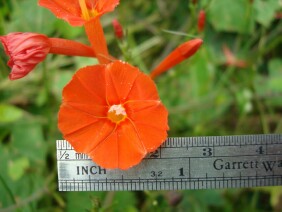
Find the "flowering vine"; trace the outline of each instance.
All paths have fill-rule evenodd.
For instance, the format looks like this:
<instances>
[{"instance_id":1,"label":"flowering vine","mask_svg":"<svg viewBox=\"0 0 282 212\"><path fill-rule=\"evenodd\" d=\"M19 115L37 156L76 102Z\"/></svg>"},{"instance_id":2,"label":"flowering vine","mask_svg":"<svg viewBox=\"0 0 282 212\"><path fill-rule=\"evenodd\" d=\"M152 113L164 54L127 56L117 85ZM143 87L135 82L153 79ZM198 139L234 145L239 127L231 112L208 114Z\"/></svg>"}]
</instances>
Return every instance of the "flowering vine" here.
<instances>
[{"instance_id":1,"label":"flowering vine","mask_svg":"<svg viewBox=\"0 0 282 212\"><path fill-rule=\"evenodd\" d=\"M160 99L153 79L184 60L192 56L198 50L202 43L202 39L194 39L181 44L174 50L158 65L152 71L148 76L137 68L110 55L100 20L101 16L114 10L120 0L39 0L39 5L45 7L55 14L58 18L63 19L73 26L83 26L91 45L89 46L74 41L57 38L49 38L45 35L33 33L11 33L5 36L0 36L0 40L3 44L6 52L10 57L8 64L11 68L10 79L17 79L23 77L34 69L36 65L44 60L49 53L77 56L96 57L100 64L80 68L63 90L63 99L58 115L58 126L64 138L69 141L76 151L87 154L99 165L105 168L114 168L127 169L137 164L149 153L157 149L167 139L168 123L168 112ZM117 37L123 38L122 28L115 20L113 23Z\"/></svg>"}]
</instances>

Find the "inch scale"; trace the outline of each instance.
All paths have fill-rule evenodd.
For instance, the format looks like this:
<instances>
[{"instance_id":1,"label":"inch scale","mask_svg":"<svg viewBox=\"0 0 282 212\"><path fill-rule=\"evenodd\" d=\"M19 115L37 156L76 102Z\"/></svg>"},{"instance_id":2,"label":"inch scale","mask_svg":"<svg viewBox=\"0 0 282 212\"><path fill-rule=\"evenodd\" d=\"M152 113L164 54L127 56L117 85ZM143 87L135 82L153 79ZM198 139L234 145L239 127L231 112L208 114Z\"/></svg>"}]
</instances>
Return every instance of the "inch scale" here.
<instances>
[{"instance_id":1,"label":"inch scale","mask_svg":"<svg viewBox=\"0 0 282 212\"><path fill-rule=\"evenodd\" d=\"M58 181L59 191L107 191L130 190L171 190L194 189L208 189L231 188L265 186L282 186L282 134L265 134L263 135L218 136L192 137L184 137L168 138L161 147L144 158L140 164L128 170L106 170L95 164L87 155L75 152L70 144L64 140L57 140L57 151Z\"/></svg>"}]
</instances>

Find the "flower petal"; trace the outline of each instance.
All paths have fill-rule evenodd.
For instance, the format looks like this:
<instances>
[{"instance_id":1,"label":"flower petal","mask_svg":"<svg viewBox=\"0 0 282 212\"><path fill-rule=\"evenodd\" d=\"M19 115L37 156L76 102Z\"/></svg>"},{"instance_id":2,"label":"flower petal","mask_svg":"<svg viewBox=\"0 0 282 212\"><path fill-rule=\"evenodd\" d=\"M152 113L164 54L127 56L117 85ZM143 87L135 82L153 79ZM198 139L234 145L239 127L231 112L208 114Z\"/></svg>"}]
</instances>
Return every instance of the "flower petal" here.
<instances>
[{"instance_id":1,"label":"flower petal","mask_svg":"<svg viewBox=\"0 0 282 212\"><path fill-rule=\"evenodd\" d=\"M83 17L80 5L78 0L39 0L39 5L48 9L53 13L59 18L63 19L73 26L82 26L88 19L83 18ZM99 17L105 13L113 11L115 7L119 4L119 0L86 0L85 2L87 6L87 9L85 5L85 8L86 12L93 12L98 14L91 15L90 19L94 19L98 17Z\"/></svg>"},{"instance_id":2,"label":"flower petal","mask_svg":"<svg viewBox=\"0 0 282 212\"><path fill-rule=\"evenodd\" d=\"M64 135L64 138L69 141L76 151L85 153L89 153L93 149L113 132L115 125L111 122L105 118L96 118L89 114L80 111L67 105L63 104L60 109L59 113L59 117L58 124L59 128Z\"/></svg>"},{"instance_id":3,"label":"flower petal","mask_svg":"<svg viewBox=\"0 0 282 212\"><path fill-rule=\"evenodd\" d=\"M48 9L53 13L54 13L57 18L59 18L63 19L73 26L82 26L85 22L86 21L82 18L81 13L80 7L78 1L79 0L39 0L39 5Z\"/></svg>"},{"instance_id":4,"label":"flower petal","mask_svg":"<svg viewBox=\"0 0 282 212\"><path fill-rule=\"evenodd\" d=\"M148 152L154 151L157 148L164 142L167 136L167 131L169 128L167 124L168 120L167 119L168 113L165 107L161 103L160 101L150 101L146 102L142 101L132 101L134 102L129 102L125 105L128 113L128 116L132 121L135 127L139 137L143 143L143 144Z\"/></svg>"},{"instance_id":5,"label":"flower petal","mask_svg":"<svg viewBox=\"0 0 282 212\"><path fill-rule=\"evenodd\" d=\"M159 100L159 98L157 88L155 84L152 79L148 76L144 74L140 74L136 79L130 92L128 96L127 95L127 100Z\"/></svg>"},{"instance_id":6,"label":"flower petal","mask_svg":"<svg viewBox=\"0 0 282 212\"><path fill-rule=\"evenodd\" d=\"M126 63L124 63L120 61L115 61L107 66L106 71L106 90L107 94L106 94L109 104L119 104L125 101L126 101L128 95L131 90L135 80L140 73L140 71L136 68Z\"/></svg>"},{"instance_id":7,"label":"flower petal","mask_svg":"<svg viewBox=\"0 0 282 212\"><path fill-rule=\"evenodd\" d=\"M96 163L100 166L111 169L117 168L119 167L118 154L118 136L116 131L114 131L111 135L93 150L89 154L89 155L95 163Z\"/></svg>"},{"instance_id":8,"label":"flower petal","mask_svg":"<svg viewBox=\"0 0 282 212\"><path fill-rule=\"evenodd\" d=\"M113 11L117 5L118 5L120 0L97 0L97 11L104 13ZM90 1L92 0L87 0Z\"/></svg>"},{"instance_id":9,"label":"flower petal","mask_svg":"<svg viewBox=\"0 0 282 212\"><path fill-rule=\"evenodd\" d=\"M89 112L97 110L94 106L102 105L103 106L108 106L105 97L105 75L104 66L88 66L77 71L70 83L66 85L63 91L63 100L69 104L74 106L78 104L84 107L89 106ZM101 114L96 114L97 116L101 116ZM105 112L103 116L106 116Z\"/></svg>"},{"instance_id":10,"label":"flower petal","mask_svg":"<svg viewBox=\"0 0 282 212\"><path fill-rule=\"evenodd\" d=\"M107 139L99 144L90 154L94 161L100 165L105 168L114 168L127 169L135 165L140 162L142 158L146 155L146 151L141 141L136 132L134 127L129 120L126 120L119 125L118 126L114 133L110 135Z\"/></svg>"}]
</instances>

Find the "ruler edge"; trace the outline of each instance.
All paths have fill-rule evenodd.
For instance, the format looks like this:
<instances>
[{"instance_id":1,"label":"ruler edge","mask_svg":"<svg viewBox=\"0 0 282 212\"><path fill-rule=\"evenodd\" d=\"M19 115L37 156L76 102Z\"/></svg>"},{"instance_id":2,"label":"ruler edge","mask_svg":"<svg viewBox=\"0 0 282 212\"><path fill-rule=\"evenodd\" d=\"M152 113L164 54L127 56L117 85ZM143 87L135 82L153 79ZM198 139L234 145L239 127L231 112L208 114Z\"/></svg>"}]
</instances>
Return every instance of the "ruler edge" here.
<instances>
[{"instance_id":1,"label":"ruler edge","mask_svg":"<svg viewBox=\"0 0 282 212\"><path fill-rule=\"evenodd\" d=\"M171 141L172 142L180 142L189 143L189 141L192 142L195 140L207 140L211 138L214 139L212 140L213 144L211 145L204 145L206 146L220 146L221 143L219 142L215 145L214 140L216 140L219 138L219 140L225 140L227 139L232 140L232 138L238 138L265 137L270 137L268 136L274 137L278 137L278 141L280 137L281 140L282 138L282 134L279 133L275 134L277 133L273 134L256 134L236 135L230 135L210 136L204 136L178 137L169 137L163 142L159 148L163 148L172 147L175 145L169 146ZM57 139L56 142L56 150L66 150L64 149L60 149L59 146L60 143L65 143L67 147L66 151L67 150L74 150L70 143L67 140L63 139ZM191 147L202 147L204 146L196 145L191 145ZM277 144L275 143L269 143L267 142L263 144ZM175 147L188 147L186 146L179 146L179 145ZM250 145L254 143L249 143L251 144L244 144L246 145ZM175 141L178 139L180 141Z\"/></svg>"}]
</instances>

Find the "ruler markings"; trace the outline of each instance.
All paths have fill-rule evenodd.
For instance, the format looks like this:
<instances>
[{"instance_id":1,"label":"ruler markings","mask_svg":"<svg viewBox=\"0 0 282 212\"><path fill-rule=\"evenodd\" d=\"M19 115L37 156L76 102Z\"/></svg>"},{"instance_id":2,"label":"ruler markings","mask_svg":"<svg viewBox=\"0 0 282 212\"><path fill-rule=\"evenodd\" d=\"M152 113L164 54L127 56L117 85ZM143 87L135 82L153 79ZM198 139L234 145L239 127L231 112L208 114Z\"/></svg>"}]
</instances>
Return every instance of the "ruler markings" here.
<instances>
[{"instance_id":1,"label":"ruler markings","mask_svg":"<svg viewBox=\"0 0 282 212\"><path fill-rule=\"evenodd\" d=\"M209 181L203 181L204 186L200 187L199 181L202 183L201 179L190 179L190 181L186 181L185 185L183 187L183 179L180 187L176 187L174 183L179 183L174 179L163 181L157 181L161 183L165 182L164 187L153 187L153 182L147 179L147 182L142 180L143 186L140 187L138 186L131 190L157 190L161 189L165 190L186 189L209 189L228 188L251 187L260 186L261 184L254 183L253 179L249 176L247 179L243 178L243 180L247 180L247 184L244 183L244 186L241 182L242 179L236 178L227 179L227 184L223 185L223 181L219 181L217 178L209 179ZM79 187L72 181L70 186L68 181L59 181L59 185L64 185L60 187L60 191L86 191L88 187ZM267 176L263 178L257 178L266 186L281 185L282 181L281 176L277 176L280 178L276 178L276 176ZM93 181L92 183L100 185L99 186L95 186L95 190L100 191L107 190L103 182L97 181L98 182ZM126 190L123 186L121 187L119 186L117 190ZM126 183L132 184L132 181L126 181ZM79 182L79 181L75 183L80 183L85 184L85 182ZM121 183L122 182L118 182L120 186ZM104 185L100 186L102 182ZM255 179L255 175L253 178ZM217 183L221 183L220 185ZM74 188L77 187L77 189Z\"/></svg>"},{"instance_id":2,"label":"ruler markings","mask_svg":"<svg viewBox=\"0 0 282 212\"><path fill-rule=\"evenodd\" d=\"M280 182L282 181L282 176L280 175L272 175L258 176L255 175L251 176L231 177L218 177L192 178L178 178L172 177L171 179L165 178L167 179L139 179L141 180L135 179L126 179L122 180L112 179L107 178L107 182L109 183L110 182L122 183L127 182L135 182L140 181L137 183L144 182L148 182L161 181L165 180L167 182L179 182L183 181L187 182L192 181L215 181L215 179L218 179L222 181L227 180L240 180L244 179L249 181L255 179L255 180L262 179L277 179L279 183ZM59 182L65 182L78 183L76 182L86 183L89 181L85 180L77 180L74 179L70 180L59 180ZM94 182L96 181L99 183L106 182L106 180L103 180L91 179L90 182Z\"/></svg>"},{"instance_id":3,"label":"ruler markings","mask_svg":"<svg viewBox=\"0 0 282 212\"><path fill-rule=\"evenodd\" d=\"M267 144L263 144L261 143L257 144L253 143L247 144L240 144L242 145L238 144L239 145L235 144L232 145L232 144L227 145L227 144L222 145L218 144L219 145L214 145L214 147L220 146L221 147L226 147L239 146L243 147L257 145L268 145L266 146L273 145L279 145L282 143L276 142L272 142L274 143ZM165 146L161 146L161 148L166 149L166 148L173 149L177 149L185 147L213 147L213 144L210 144L206 146L205 145L201 146L197 146L193 145L189 146L190 145L176 146L171 146L167 145ZM73 148L60 147L58 148L57 146L57 150L73 150ZM62 140L62 145L68 141ZM60 140L57 140L57 142L60 142Z\"/></svg>"},{"instance_id":4,"label":"ruler markings","mask_svg":"<svg viewBox=\"0 0 282 212\"><path fill-rule=\"evenodd\" d=\"M269 142L267 144L264 139L260 140L256 137L247 135L247 136L237 136L234 144L234 140L232 141L232 136L211 136L209 141L205 141L203 144L202 139L207 137L194 137L193 139L185 137L173 138L168 138L166 142L162 145L162 148L180 148L188 146L189 147L196 147L217 146L247 146L256 144L257 145L261 144L262 145L276 144L280 144L279 142L281 139L281 135L271 135L265 134L267 135L258 135L256 136L261 136L263 138L268 136L268 137ZM57 149L64 150L66 150L73 149L69 143L64 140L58 140L57 143ZM269 140L270 135L272 140ZM230 144L230 139L232 142ZM247 144L246 142L247 139Z\"/></svg>"},{"instance_id":5,"label":"ruler markings","mask_svg":"<svg viewBox=\"0 0 282 212\"><path fill-rule=\"evenodd\" d=\"M171 157L153 158L145 158L142 160L154 160L171 159L191 159L204 158L201 156L182 156L178 157ZM253 154L251 155L246 155L243 154L239 155L230 155L232 156L226 155L219 155L215 157L229 158L233 158L237 156L246 157L262 157L262 155ZM76 161L79 159L74 158L75 159L57 159L57 161ZM281 156L281 153L274 153L272 154L267 154L267 156ZM81 161L90 161L91 163L92 159L90 158L86 159L80 159L78 160ZM207 158L211 158L208 156L204 157Z\"/></svg>"}]
</instances>

